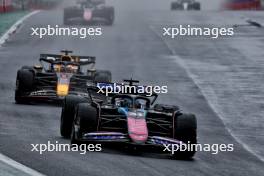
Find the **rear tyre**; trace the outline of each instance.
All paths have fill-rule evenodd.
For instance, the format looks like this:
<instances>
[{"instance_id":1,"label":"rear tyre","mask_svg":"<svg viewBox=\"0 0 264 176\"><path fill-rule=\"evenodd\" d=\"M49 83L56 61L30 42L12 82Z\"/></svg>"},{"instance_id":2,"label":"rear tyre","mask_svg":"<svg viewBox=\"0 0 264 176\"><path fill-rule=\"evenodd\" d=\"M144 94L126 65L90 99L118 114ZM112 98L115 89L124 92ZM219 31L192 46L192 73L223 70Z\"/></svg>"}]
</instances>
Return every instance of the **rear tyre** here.
<instances>
[{"instance_id":1,"label":"rear tyre","mask_svg":"<svg viewBox=\"0 0 264 176\"><path fill-rule=\"evenodd\" d=\"M186 144L197 144L197 121L195 115L191 114L183 114L179 116L176 116L175 119L175 129L174 133L175 139L179 140L185 143ZM187 159L191 158L195 155L196 151L189 151L185 150L187 151L176 151L173 156L176 158L183 159Z\"/></svg>"},{"instance_id":2,"label":"rear tyre","mask_svg":"<svg viewBox=\"0 0 264 176\"><path fill-rule=\"evenodd\" d=\"M106 19L107 19L106 25L110 25L109 26L113 25L115 17L115 13L114 8L110 7L112 8L109 8Z\"/></svg>"},{"instance_id":3,"label":"rear tyre","mask_svg":"<svg viewBox=\"0 0 264 176\"><path fill-rule=\"evenodd\" d=\"M34 73L28 69L20 69L19 71L18 69L16 82L15 99L16 103L21 104L27 103L26 102L22 97L26 92L30 92L33 88L34 84Z\"/></svg>"},{"instance_id":4,"label":"rear tyre","mask_svg":"<svg viewBox=\"0 0 264 176\"><path fill-rule=\"evenodd\" d=\"M71 18L79 16L80 10L75 8L76 7L71 7L69 8L65 8L64 11L63 19L64 25L72 25L73 23L71 20Z\"/></svg>"},{"instance_id":5,"label":"rear tyre","mask_svg":"<svg viewBox=\"0 0 264 176\"><path fill-rule=\"evenodd\" d=\"M199 10L197 11L201 10L201 6L200 3L195 3L193 6L194 11L195 10Z\"/></svg>"},{"instance_id":6,"label":"rear tyre","mask_svg":"<svg viewBox=\"0 0 264 176\"><path fill-rule=\"evenodd\" d=\"M64 25L69 25L70 24L69 20L69 16L70 14L68 9L64 9L64 13L63 18Z\"/></svg>"},{"instance_id":7,"label":"rear tyre","mask_svg":"<svg viewBox=\"0 0 264 176\"><path fill-rule=\"evenodd\" d=\"M108 83L112 81L112 75L110 71L104 70L99 70L101 71L96 71L94 78L94 80L97 84L97 82L101 82Z\"/></svg>"},{"instance_id":8,"label":"rear tyre","mask_svg":"<svg viewBox=\"0 0 264 176\"><path fill-rule=\"evenodd\" d=\"M172 2L171 5L171 10L183 10L183 6L180 4L176 2Z\"/></svg>"},{"instance_id":9,"label":"rear tyre","mask_svg":"<svg viewBox=\"0 0 264 176\"><path fill-rule=\"evenodd\" d=\"M73 121L74 120L75 110L75 106L79 103L83 102L87 102L88 100L82 97L69 95L67 96L66 96L63 102L62 110L61 115L60 132L62 137L69 138L71 134Z\"/></svg>"}]
</instances>

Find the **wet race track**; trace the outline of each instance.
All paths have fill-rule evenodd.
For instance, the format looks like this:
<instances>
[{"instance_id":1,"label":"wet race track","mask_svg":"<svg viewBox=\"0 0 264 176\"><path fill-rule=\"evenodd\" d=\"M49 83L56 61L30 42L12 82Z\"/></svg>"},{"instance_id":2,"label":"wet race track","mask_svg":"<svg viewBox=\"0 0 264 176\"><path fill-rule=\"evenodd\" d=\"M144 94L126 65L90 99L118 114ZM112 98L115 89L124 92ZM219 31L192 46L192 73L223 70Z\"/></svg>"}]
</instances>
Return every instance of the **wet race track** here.
<instances>
[{"instance_id":1,"label":"wet race track","mask_svg":"<svg viewBox=\"0 0 264 176\"><path fill-rule=\"evenodd\" d=\"M42 39L30 35L32 26L38 27L50 25L62 25L62 10L50 11L42 11L29 18L15 35L0 50L0 73L1 77L0 88L0 118L0 152L9 157L46 175L92 175L96 176L117 175L149 175L154 176L169 175L229 175L244 176L249 175L260 176L264 175L263 153L264 135L263 105L264 85L264 53L263 49L264 43L264 29L250 26L240 26L234 29L235 35L231 37L221 37L217 39L212 39L204 37L191 37L170 39L162 36L162 27L170 25L189 24L203 26L231 27L235 24L246 24L245 18L251 18L264 24L263 12L224 12L212 11L170 12L169 7L169 1L119 1L110 1L115 5L116 13L116 18L114 26L102 26L103 35L84 39L72 36L46 37ZM29 105L16 105L14 101L14 95L16 72L22 65L31 65L36 64L40 53L56 53L62 49L73 50L75 54L97 56L97 68L112 70L113 80L118 81L132 77L141 80L142 84L163 85L168 85L168 94L163 94L159 97L158 102L179 105L184 111L196 114L198 121L198 139L201 144L234 144L234 152L221 152L215 155L208 152L197 152L193 160L187 161L173 160L166 156L148 153L133 155L113 149L103 148L103 152L89 152L84 155L74 152L48 152L41 155L36 152L31 152L31 144L45 144L49 141L63 143L69 143L69 141L60 137L59 129L60 107Z\"/></svg>"}]
</instances>

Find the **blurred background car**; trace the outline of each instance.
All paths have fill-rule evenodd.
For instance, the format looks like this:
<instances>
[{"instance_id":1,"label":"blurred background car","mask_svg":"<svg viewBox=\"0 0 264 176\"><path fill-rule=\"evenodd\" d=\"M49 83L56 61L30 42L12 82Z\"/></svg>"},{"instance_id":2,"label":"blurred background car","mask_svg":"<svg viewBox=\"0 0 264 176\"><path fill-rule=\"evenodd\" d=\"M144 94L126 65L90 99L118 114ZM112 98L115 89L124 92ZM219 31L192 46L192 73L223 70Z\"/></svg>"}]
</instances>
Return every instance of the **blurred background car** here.
<instances>
[{"instance_id":1,"label":"blurred background car","mask_svg":"<svg viewBox=\"0 0 264 176\"><path fill-rule=\"evenodd\" d=\"M176 1L171 3L171 10L200 10L201 8L200 2L198 2L194 0L178 0Z\"/></svg>"},{"instance_id":2,"label":"blurred background car","mask_svg":"<svg viewBox=\"0 0 264 176\"><path fill-rule=\"evenodd\" d=\"M81 0L77 1L77 6L67 7L64 10L64 24L66 25L75 24L76 22L87 23L85 24L97 23L109 25L112 25L114 21L115 12L114 11L114 7L105 5L105 0Z\"/></svg>"}]
</instances>

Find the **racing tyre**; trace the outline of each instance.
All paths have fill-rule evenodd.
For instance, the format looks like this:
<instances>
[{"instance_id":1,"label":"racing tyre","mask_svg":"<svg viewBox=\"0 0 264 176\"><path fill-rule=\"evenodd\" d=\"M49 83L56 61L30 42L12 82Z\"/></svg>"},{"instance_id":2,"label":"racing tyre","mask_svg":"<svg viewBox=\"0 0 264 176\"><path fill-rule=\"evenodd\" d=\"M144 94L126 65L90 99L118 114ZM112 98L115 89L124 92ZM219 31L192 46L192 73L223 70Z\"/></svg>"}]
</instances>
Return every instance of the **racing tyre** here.
<instances>
[{"instance_id":1,"label":"racing tyre","mask_svg":"<svg viewBox=\"0 0 264 176\"><path fill-rule=\"evenodd\" d=\"M114 8L109 8L108 11L106 19L107 19L106 25L110 25L109 26L113 25L115 17L115 15Z\"/></svg>"},{"instance_id":2,"label":"racing tyre","mask_svg":"<svg viewBox=\"0 0 264 176\"><path fill-rule=\"evenodd\" d=\"M75 110L75 106L79 103L83 102L87 102L88 100L82 97L69 95L67 96L66 96L63 102L62 110L61 115L60 132L62 137L69 138L71 134L73 121L74 120Z\"/></svg>"},{"instance_id":3,"label":"racing tyre","mask_svg":"<svg viewBox=\"0 0 264 176\"><path fill-rule=\"evenodd\" d=\"M187 144L197 144L197 121L195 115L191 114L183 114L175 117L174 126L175 126L174 135L175 139L179 140ZM192 158L195 154L196 151L176 151L173 156L176 158L183 159L187 159Z\"/></svg>"},{"instance_id":4,"label":"racing tyre","mask_svg":"<svg viewBox=\"0 0 264 176\"><path fill-rule=\"evenodd\" d=\"M179 107L174 105L170 105L160 104L155 104L154 106L154 110L160 112L172 113L179 110Z\"/></svg>"},{"instance_id":5,"label":"racing tyre","mask_svg":"<svg viewBox=\"0 0 264 176\"><path fill-rule=\"evenodd\" d=\"M69 25L70 23L68 17L69 19L69 14L67 9L64 9L64 13L63 18L64 25Z\"/></svg>"},{"instance_id":6,"label":"racing tyre","mask_svg":"<svg viewBox=\"0 0 264 176\"><path fill-rule=\"evenodd\" d=\"M80 144L79 139L83 136L80 136L84 133L93 132L91 131L96 131L97 125L97 112L96 108L95 108L88 103L81 103L77 105L76 109L75 122L73 123L79 125L78 131L75 131L74 125L73 126L71 137L71 144Z\"/></svg>"},{"instance_id":7,"label":"racing tyre","mask_svg":"<svg viewBox=\"0 0 264 176\"><path fill-rule=\"evenodd\" d=\"M200 4L201 3L195 3L193 4L188 6L188 10L200 10L201 9Z\"/></svg>"},{"instance_id":8,"label":"racing tyre","mask_svg":"<svg viewBox=\"0 0 264 176\"><path fill-rule=\"evenodd\" d=\"M32 66L22 66L22 69L34 70L34 67Z\"/></svg>"},{"instance_id":9,"label":"racing tyre","mask_svg":"<svg viewBox=\"0 0 264 176\"><path fill-rule=\"evenodd\" d=\"M193 9L196 10L201 10L201 6L200 3L195 3Z\"/></svg>"},{"instance_id":10,"label":"racing tyre","mask_svg":"<svg viewBox=\"0 0 264 176\"><path fill-rule=\"evenodd\" d=\"M77 141L77 137L75 131L74 124L72 124L71 137L71 142L72 148L74 144L75 145L79 146L81 143L78 139Z\"/></svg>"},{"instance_id":11,"label":"racing tyre","mask_svg":"<svg viewBox=\"0 0 264 176\"><path fill-rule=\"evenodd\" d=\"M82 133L85 132L91 132L96 130L97 126L97 109L89 104L87 103L80 103L79 105L78 103L77 109L76 120L79 120L80 130Z\"/></svg>"},{"instance_id":12,"label":"racing tyre","mask_svg":"<svg viewBox=\"0 0 264 176\"><path fill-rule=\"evenodd\" d=\"M21 104L26 103L26 101L20 96L23 96L23 94L32 90L34 85L34 73L28 69L20 69L19 71L18 69L16 82L15 99L16 103Z\"/></svg>"},{"instance_id":13,"label":"racing tyre","mask_svg":"<svg viewBox=\"0 0 264 176\"><path fill-rule=\"evenodd\" d=\"M172 2L171 5L171 10L183 10L183 6L180 4L176 2Z\"/></svg>"},{"instance_id":14,"label":"racing tyre","mask_svg":"<svg viewBox=\"0 0 264 176\"><path fill-rule=\"evenodd\" d=\"M99 70L101 71L96 71L94 79L95 82L101 82L108 83L112 81L112 75L110 71L104 70Z\"/></svg>"},{"instance_id":15,"label":"racing tyre","mask_svg":"<svg viewBox=\"0 0 264 176\"><path fill-rule=\"evenodd\" d=\"M64 11L63 19L64 25L70 25L73 23L69 20L73 17L76 16L76 9L74 8L65 8Z\"/></svg>"}]
</instances>

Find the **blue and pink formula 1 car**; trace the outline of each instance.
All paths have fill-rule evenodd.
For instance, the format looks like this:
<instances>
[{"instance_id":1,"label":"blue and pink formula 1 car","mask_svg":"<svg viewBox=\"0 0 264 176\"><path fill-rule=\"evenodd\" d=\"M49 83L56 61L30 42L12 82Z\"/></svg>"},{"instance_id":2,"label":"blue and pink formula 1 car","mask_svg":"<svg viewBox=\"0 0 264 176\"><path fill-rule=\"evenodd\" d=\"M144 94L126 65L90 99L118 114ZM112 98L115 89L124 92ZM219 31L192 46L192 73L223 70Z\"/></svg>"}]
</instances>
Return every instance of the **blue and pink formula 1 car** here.
<instances>
[{"instance_id":1,"label":"blue and pink formula 1 car","mask_svg":"<svg viewBox=\"0 0 264 176\"><path fill-rule=\"evenodd\" d=\"M105 5L105 0L79 0L77 2L77 6L69 7L68 7L64 9L64 24L66 25L70 25L78 23L85 24L98 24L113 25L114 21L115 15L114 7Z\"/></svg>"},{"instance_id":2,"label":"blue and pink formula 1 car","mask_svg":"<svg viewBox=\"0 0 264 176\"><path fill-rule=\"evenodd\" d=\"M64 137L71 137L71 144L80 144L86 142L93 142L104 143L109 142L126 143L130 145L142 147L149 146L153 148L162 149L166 145L177 145L181 143L196 144L197 142L197 124L195 115L182 113L177 106L158 104L153 105L158 95L154 94L150 97L143 93L138 93L137 90L128 94L112 94L107 96L98 92L98 87L88 87L88 93L91 98L86 98L75 96L66 96L61 116L61 135ZM194 156L195 151L177 151L172 155L177 158L190 158ZM124 81L128 81L130 86L137 87L133 84L139 81L129 80Z\"/></svg>"}]
</instances>

